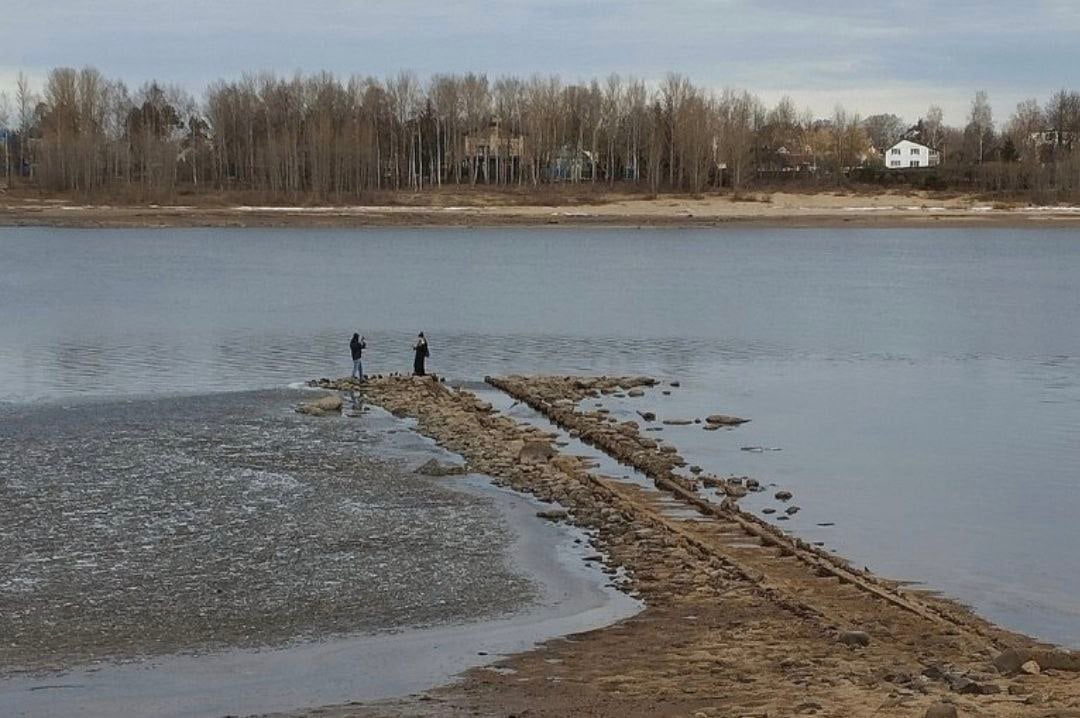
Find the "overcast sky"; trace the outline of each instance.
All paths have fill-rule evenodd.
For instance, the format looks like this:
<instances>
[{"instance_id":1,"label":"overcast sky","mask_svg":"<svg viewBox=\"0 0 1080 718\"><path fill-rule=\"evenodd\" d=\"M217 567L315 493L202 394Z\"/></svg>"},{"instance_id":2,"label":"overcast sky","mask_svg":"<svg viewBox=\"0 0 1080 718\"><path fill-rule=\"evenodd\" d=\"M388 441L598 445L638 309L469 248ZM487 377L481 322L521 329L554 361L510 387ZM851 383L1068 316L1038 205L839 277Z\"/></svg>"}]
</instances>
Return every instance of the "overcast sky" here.
<instances>
[{"instance_id":1,"label":"overcast sky","mask_svg":"<svg viewBox=\"0 0 1080 718\"><path fill-rule=\"evenodd\" d=\"M385 76L405 67L425 76L435 72L476 71L496 75L557 74L570 81L619 72L657 81L669 70L687 73L696 83L718 89L728 86L751 89L769 104L786 94L823 116L839 103L864 115L890 111L914 122L932 102L942 106L951 124L962 124L976 89L988 89L996 120L1003 121L1025 97L1045 98L1060 87L1080 88L1080 0L976 1L778 0L502 0L497 2L412 0L7 0L1 13L0 88L13 95L15 73L22 68L40 89L46 72L54 66L92 66L135 87L149 79L181 84L198 95L209 81L264 69L290 74L297 70Z\"/></svg>"}]
</instances>

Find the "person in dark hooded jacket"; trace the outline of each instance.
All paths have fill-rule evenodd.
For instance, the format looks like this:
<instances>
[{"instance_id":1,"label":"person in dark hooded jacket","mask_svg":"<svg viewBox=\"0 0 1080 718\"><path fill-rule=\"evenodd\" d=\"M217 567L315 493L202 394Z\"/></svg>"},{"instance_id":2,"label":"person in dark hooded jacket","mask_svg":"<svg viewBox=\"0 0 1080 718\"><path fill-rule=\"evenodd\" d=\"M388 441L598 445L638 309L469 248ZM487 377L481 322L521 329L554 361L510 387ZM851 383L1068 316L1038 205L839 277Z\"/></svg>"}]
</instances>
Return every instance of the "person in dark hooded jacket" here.
<instances>
[{"instance_id":1,"label":"person in dark hooded jacket","mask_svg":"<svg viewBox=\"0 0 1080 718\"><path fill-rule=\"evenodd\" d=\"M417 376L425 376L425 361L430 355L428 344L423 332L420 332L416 341L413 346L414 354L414 374Z\"/></svg>"}]
</instances>

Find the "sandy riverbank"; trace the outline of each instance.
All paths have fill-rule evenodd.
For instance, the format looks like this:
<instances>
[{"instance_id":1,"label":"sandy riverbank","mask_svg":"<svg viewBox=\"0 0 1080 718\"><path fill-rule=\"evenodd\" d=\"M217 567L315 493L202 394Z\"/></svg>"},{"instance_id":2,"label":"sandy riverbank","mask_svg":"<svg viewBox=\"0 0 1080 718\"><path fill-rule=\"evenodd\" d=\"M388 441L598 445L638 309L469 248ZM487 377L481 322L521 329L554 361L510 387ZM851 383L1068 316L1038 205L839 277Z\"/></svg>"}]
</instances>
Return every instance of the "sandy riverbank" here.
<instances>
[{"instance_id":1,"label":"sandy riverbank","mask_svg":"<svg viewBox=\"0 0 1080 718\"><path fill-rule=\"evenodd\" d=\"M673 196L650 198L604 194L589 202L563 201L542 205L507 202L495 195L437 195L438 203L334 206L297 206L93 205L54 200L0 198L0 226L122 227L371 227L394 226L550 226L703 227L731 224L752 224L768 226L970 226L1039 227L1080 225L1080 207L1065 205L1046 206L1000 205L965 196L938 196L923 192L860 194L842 192L809 194L776 192L744 195L737 199L729 195L700 197Z\"/></svg>"},{"instance_id":2,"label":"sandy riverbank","mask_svg":"<svg viewBox=\"0 0 1080 718\"><path fill-rule=\"evenodd\" d=\"M713 716L741 715L918 716L945 702L964 715L1071 716L1080 708L1080 659L989 624L962 606L869 574L790 536L738 509L737 498L758 488L744 480L692 476L674 447L645 436L638 422L615 422L600 408L582 409L580 399L599 400L640 386L645 403L654 389L646 379L511 378L494 383L552 420L556 426L632 466L655 482L655 488L594 474L589 462L557 452L550 432L514 422L468 392L451 391L429 380L383 379L365 387L369 399L398 414L418 417L420 430L466 458L471 467L494 477L498 482L567 507L570 521L596 531L595 545L606 553L609 568L621 568L629 578L624 588L646 599L647 611L612 627L550 642L537 650L505 659L494 670L471 670L460 683L415 698L371 705L319 709L318 716L476 715ZM670 510L673 496L695 512ZM345 384L326 382L324 388L343 388Z\"/></svg>"}]
</instances>

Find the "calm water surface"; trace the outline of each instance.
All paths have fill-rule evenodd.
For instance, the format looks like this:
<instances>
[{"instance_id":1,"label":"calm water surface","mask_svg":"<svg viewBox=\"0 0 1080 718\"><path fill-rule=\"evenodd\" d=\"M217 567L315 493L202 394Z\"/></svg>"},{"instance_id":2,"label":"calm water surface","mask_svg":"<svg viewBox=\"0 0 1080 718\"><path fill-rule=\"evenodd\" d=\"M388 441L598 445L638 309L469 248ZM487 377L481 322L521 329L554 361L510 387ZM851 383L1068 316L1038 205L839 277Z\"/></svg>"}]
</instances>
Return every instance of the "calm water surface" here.
<instances>
[{"instance_id":1,"label":"calm water surface","mask_svg":"<svg viewBox=\"0 0 1080 718\"><path fill-rule=\"evenodd\" d=\"M1016 629L1080 647L1080 341L1080 233L1075 230L787 230L730 228L715 230L388 229L384 230L104 230L0 229L0 415L34 404L277 387L315 376L345 375L349 368L347 341L353 330L368 336L367 371L406 371L411 363L410 340L421 329L431 338L431 370L465 381L500 373L646 373L683 382L681 390L652 404L670 415L739 414L754 420L735 432L667 431L689 459L711 471L745 473L791 489L803 510L784 526L888 575L926 582ZM739 450L748 444L783 449L758 455Z\"/></svg>"}]
</instances>

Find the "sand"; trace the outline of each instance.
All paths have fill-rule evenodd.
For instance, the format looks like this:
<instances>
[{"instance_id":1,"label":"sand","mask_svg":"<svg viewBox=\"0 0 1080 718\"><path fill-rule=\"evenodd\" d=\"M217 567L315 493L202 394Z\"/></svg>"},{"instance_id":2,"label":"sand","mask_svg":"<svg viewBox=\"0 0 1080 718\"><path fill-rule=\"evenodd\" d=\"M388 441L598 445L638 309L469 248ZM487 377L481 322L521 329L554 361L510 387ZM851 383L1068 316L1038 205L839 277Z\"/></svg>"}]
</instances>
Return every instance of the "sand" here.
<instances>
[{"instance_id":1,"label":"sand","mask_svg":"<svg viewBox=\"0 0 1080 718\"><path fill-rule=\"evenodd\" d=\"M1066 205L1042 206L995 204L972 197L915 192L847 193L841 191L812 193L763 192L734 198L730 194L695 197L677 195L650 198L620 194L598 195L586 202L556 194L554 204L522 204L522 197L475 192L446 193L402 199L402 204L303 206L227 205L106 205L0 196L0 226L121 227L368 227L395 226L549 226L704 227L731 224L754 224L770 226L1075 226L1080 223L1080 206Z\"/></svg>"}]
</instances>

